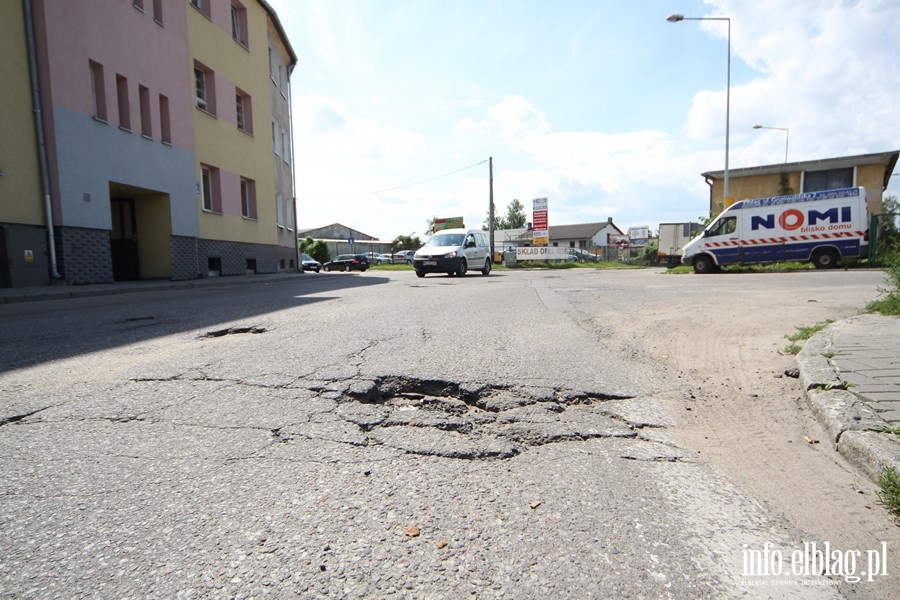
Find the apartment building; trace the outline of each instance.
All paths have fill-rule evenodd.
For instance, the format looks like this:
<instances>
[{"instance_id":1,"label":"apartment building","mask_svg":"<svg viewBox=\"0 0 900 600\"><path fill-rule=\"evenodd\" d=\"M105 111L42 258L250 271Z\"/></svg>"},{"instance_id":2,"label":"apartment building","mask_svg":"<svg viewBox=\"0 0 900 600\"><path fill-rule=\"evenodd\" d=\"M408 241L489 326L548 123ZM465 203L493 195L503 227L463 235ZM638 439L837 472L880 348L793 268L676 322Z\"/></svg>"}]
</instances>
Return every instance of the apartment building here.
<instances>
[{"instance_id":1,"label":"apartment building","mask_svg":"<svg viewBox=\"0 0 900 600\"><path fill-rule=\"evenodd\" d=\"M44 284L56 278L78 284L144 279L186 280L201 277L296 270L296 243L292 242L294 225L292 162L269 136L270 125L290 133L289 76L297 60L274 11L262 0L44 0L12 0L3 4L3 10L21 13L3 21L3 44L15 59L16 91L3 90L16 98L34 98L40 114L33 127L3 123L0 132L6 139L38 146L33 159L20 166L23 177L7 187L6 177L0 177L0 228L16 232L0 241L9 260L3 285L36 285L34 278L16 277L18 263L30 256L30 265L46 264ZM284 80L272 80L270 61L283 67ZM43 246L20 232L43 229ZM47 183L36 195L33 181ZM34 80L26 78L31 66Z\"/></svg>"},{"instance_id":2,"label":"apartment building","mask_svg":"<svg viewBox=\"0 0 900 600\"><path fill-rule=\"evenodd\" d=\"M869 215L882 212L883 193L887 188L900 156L900 150L820 159L734 169L729 170L729 192L732 199L727 203L745 199L802 193L861 186L866 188ZM712 171L701 173L710 188L710 215L716 215L724 210L724 171Z\"/></svg>"}]
</instances>

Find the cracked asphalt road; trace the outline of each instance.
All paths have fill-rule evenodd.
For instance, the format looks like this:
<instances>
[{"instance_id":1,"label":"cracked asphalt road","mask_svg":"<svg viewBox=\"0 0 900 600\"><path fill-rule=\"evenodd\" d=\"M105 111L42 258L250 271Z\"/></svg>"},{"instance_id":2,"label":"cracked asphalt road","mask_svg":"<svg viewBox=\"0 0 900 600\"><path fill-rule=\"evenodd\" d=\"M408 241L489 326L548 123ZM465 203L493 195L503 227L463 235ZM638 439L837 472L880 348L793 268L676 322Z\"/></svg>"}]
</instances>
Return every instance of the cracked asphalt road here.
<instances>
[{"instance_id":1,"label":"cracked asphalt road","mask_svg":"<svg viewBox=\"0 0 900 600\"><path fill-rule=\"evenodd\" d=\"M623 302L659 273L621 276L608 272L496 272L490 276L416 278L410 273L373 271L366 274L303 276L294 281L1 306L6 343L0 354L0 595L6 597L196 597L487 598L610 597L634 598L755 597L761 593L742 572L743 550L770 544L789 553L806 539L793 521L768 509L692 450L677 443L671 401L682 389L637 340L615 335L616 322L598 323L582 300ZM762 592L771 597L838 597L839 589L805 575L793 587L771 585Z\"/></svg>"}]
</instances>

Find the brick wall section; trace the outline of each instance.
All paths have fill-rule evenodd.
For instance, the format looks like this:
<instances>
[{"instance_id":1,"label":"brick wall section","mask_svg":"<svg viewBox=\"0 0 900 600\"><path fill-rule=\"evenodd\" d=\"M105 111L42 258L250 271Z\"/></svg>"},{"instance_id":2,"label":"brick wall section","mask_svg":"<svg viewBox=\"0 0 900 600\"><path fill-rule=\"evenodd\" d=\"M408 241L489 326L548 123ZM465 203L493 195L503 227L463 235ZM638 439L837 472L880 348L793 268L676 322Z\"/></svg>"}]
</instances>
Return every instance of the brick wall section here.
<instances>
[{"instance_id":1,"label":"brick wall section","mask_svg":"<svg viewBox=\"0 0 900 600\"><path fill-rule=\"evenodd\" d=\"M213 256L221 260L221 276L244 275L247 271L247 259L256 259L256 274L278 273L278 246L202 239L180 236L170 236L171 280L191 280L208 276L208 259ZM57 228L56 239L58 269L65 280L72 284L113 283L113 274L109 230L63 227Z\"/></svg>"},{"instance_id":2,"label":"brick wall section","mask_svg":"<svg viewBox=\"0 0 900 600\"><path fill-rule=\"evenodd\" d=\"M110 242L108 230L81 228L62 227L56 229L55 237L57 254L58 270L64 279L70 283L75 284L108 283L113 282L113 273Z\"/></svg>"},{"instance_id":3,"label":"brick wall section","mask_svg":"<svg viewBox=\"0 0 900 600\"><path fill-rule=\"evenodd\" d=\"M170 236L170 243L171 271L171 279L174 281L190 280L205 277L207 272L205 265L202 270L198 269L198 239L194 237L176 236Z\"/></svg>"},{"instance_id":4,"label":"brick wall section","mask_svg":"<svg viewBox=\"0 0 900 600\"><path fill-rule=\"evenodd\" d=\"M197 267L202 276L207 276L210 257L220 258L221 264L221 276L246 275L247 259L256 259L256 273L262 274L277 273L277 246L273 245L241 243L218 240L197 239Z\"/></svg>"},{"instance_id":5,"label":"brick wall section","mask_svg":"<svg viewBox=\"0 0 900 600\"><path fill-rule=\"evenodd\" d=\"M279 272L293 272L297 271L296 264L297 266L297 256L296 252L290 248L282 246L276 246L276 257L278 261L278 265L277 265ZM284 266L282 267L282 262Z\"/></svg>"}]
</instances>

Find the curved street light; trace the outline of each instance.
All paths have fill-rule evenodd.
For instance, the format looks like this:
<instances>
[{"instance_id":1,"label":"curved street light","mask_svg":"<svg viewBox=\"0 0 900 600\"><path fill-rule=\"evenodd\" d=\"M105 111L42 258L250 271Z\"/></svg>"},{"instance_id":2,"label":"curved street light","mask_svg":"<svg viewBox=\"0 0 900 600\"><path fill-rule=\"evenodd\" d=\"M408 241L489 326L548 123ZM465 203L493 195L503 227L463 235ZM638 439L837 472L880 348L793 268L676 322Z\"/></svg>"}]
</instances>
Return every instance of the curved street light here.
<instances>
[{"instance_id":1,"label":"curved street light","mask_svg":"<svg viewBox=\"0 0 900 600\"><path fill-rule=\"evenodd\" d=\"M672 14L667 17L667 22L676 23L684 20L711 21L726 21L728 25L727 67L726 100L726 117L725 150L724 187L723 202L723 208L725 208L728 201L730 192L729 181L729 150L730 128L730 73L731 53L730 49L731 27L730 17L704 17L698 18L686 17L680 14Z\"/></svg>"},{"instance_id":2,"label":"curved street light","mask_svg":"<svg viewBox=\"0 0 900 600\"><path fill-rule=\"evenodd\" d=\"M772 127L761 125L754 125L752 129L767 129L780 130L786 132L785 151L785 157L784 162L787 163L788 161L788 155L789 133L789 128Z\"/></svg>"}]
</instances>

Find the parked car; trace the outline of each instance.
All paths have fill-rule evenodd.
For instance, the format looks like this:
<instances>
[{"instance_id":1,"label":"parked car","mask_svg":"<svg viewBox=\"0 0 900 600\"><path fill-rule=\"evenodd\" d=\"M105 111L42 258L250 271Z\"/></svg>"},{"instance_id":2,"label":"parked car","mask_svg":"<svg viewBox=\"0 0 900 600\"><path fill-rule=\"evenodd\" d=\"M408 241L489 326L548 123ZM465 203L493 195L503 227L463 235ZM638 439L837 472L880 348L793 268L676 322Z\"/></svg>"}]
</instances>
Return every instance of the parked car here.
<instances>
[{"instance_id":1,"label":"parked car","mask_svg":"<svg viewBox=\"0 0 900 600\"><path fill-rule=\"evenodd\" d=\"M569 248L569 254L572 259L581 262L596 262L599 260L596 255L584 249L580 248Z\"/></svg>"},{"instance_id":2,"label":"parked car","mask_svg":"<svg viewBox=\"0 0 900 600\"><path fill-rule=\"evenodd\" d=\"M397 252L391 255L392 261L390 262L397 264L413 264L415 252L410 250L405 250Z\"/></svg>"},{"instance_id":3,"label":"parked car","mask_svg":"<svg viewBox=\"0 0 900 600\"><path fill-rule=\"evenodd\" d=\"M384 254L373 252L367 252L366 255L371 265L372 264L388 264L392 263L392 257Z\"/></svg>"},{"instance_id":4,"label":"parked car","mask_svg":"<svg viewBox=\"0 0 900 600\"><path fill-rule=\"evenodd\" d=\"M335 259L325 263L322 267L324 271L343 271L347 272L355 270L364 272L369 268L370 263L367 257L363 254L345 254L337 256Z\"/></svg>"},{"instance_id":5,"label":"parked car","mask_svg":"<svg viewBox=\"0 0 900 600\"><path fill-rule=\"evenodd\" d=\"M507 245L501 248L495 248L494 257L494 262L499 264L504 262L506 253L511 252L514 256L516 252L515 246L511 245Z\"/></svg>"},{"instance_id":6,"label":"parked car","mask_svg":"<svg viewBox=\"0 0 900 600\"><path fill-rule=\"evenodd\" d=\"M304 253L301 256L301 262L303 271L313 271L318 273L322 267L322 264L318 261L314 260L310 255Z\"/></svg>"}]
</instances>

